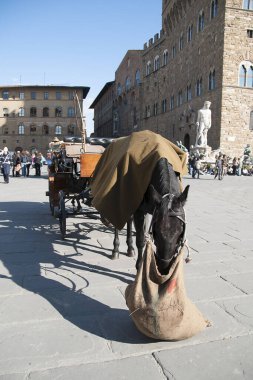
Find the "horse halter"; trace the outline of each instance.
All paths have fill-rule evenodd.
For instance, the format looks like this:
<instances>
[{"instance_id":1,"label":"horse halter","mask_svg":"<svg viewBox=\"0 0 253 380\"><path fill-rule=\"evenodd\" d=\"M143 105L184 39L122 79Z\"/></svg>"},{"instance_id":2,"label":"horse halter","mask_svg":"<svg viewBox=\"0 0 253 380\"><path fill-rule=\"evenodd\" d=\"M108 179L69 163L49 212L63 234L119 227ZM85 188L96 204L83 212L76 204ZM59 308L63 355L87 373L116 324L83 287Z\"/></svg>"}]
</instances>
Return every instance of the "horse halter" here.
<instances>
[{"instance_id":1,"label":"horse halter","mask_svg":"<svg viewBox=\"0 0 253 380\"><path fill-rule=\"evenodd\" d=\"M169 259L163 259L157 256L156 252L155 254L156 258L161 261L169 263L178 256L179 252L184 245L185 243L186 237L185 239L186 231L186 226L185 213L184 208L182 213L176 213L172 208L172 203L175 196L175 195L171 193L167 193L162 196L162 199L167 198L169 199L168 206L167 206L169 210L168 216L171 217L175 217L181 221L183 225L183 231L180 236L176 247L175 254ZM149 234L153 236L153 227L155 223L156 206L155 208L152 217L151 224L150 222Z\"/></svg>"}]
</instances>

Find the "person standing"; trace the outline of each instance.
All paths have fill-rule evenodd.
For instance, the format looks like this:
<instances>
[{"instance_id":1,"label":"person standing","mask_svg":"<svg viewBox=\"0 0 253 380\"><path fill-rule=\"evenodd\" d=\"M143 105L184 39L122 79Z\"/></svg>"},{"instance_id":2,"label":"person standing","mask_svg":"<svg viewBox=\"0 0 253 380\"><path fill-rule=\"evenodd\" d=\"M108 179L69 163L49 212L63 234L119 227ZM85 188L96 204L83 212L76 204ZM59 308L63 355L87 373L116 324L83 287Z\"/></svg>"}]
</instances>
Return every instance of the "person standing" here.
<instances>
[{"instance_id":1,"label":"person standing","mask_svg":"<svg viewBox=\"0 0 253 380\"><path fill-rule=\"evenodd\" d=\"M199 156L195 162L196 174L194 175L197 175L197 179L201 178L200 177L201 162Z\"/></svg>"},{"instance_id":2,"label":"person standing","mask_svg":"<svg viewBox=\"0 0 253 380\"><path fill-rule=\"evenodd\" d=\"M21 162L20 151L17 151L16 155L15 156L15 161L13 162L14 172L16 177L19 177L20 175L21 166Z\"/></svg>"},{"instance_id":3,"label":"person standing","mask_svg":"<svg viewBox=\"0 0 253 380\"><path fill-rule=\"evenodd\" d=\"M223 157L221 153L220 153L216 161L216 171L214 179L218 176L218 179L221 180L223 179Z\"/></svg>"},{"instance_id":4,"label":"person standing","mask_svg":"<svg viewBox=\"0 0 253 380\"><path fill-rule=\"evenodd\" d=\"M27 163L28 159L27 155L25 151L22 151L21 156L21 162L22 176L25 177L26 177Z\"/></svg>"},{"instance_id":5,"label":"person standing","mask_svg":"<svg viewBox=\"0 0 253 380\"><path fill-rule=\"evenodd\" d=\"M26 176L29 177L30 171L30 167L32 163L32 159L30 154L27 150L26 154L27 156L26 171Z\"/></svg>"},{"instance_id":6,"label":"person standing","mask_svg":"<svg viewBox=\"0 0 253 380\"><path fill-rule=\"evenodd\" d=\"M9 179L10 169L11 158L7 147L4 147L2 156L1 157L2 171L4 179L4 181L7 185L9 183Z\"/></svg>"},{"instance_id":7,"label":"person standing","mask_svg":"<svg viewBox=\"0 0 253 380\"><path fill-rule=\"evenodd\" d=\"M233 175L236 175L237 173L238 165L238 161L236 157L234 157L233 160L232 165L233 171Z\"/></svg>"},{"instance_id":8,"label":"person standing","mask_svg":"<svg viewBox=\"0 0 253 380\"><path fill-rule=\"evenodd\" d=\"M41 158L40 154L36 153L35 154L34 160L35 170L35 176L40 176L41 174Z\"/></svg>"}]
</instances>

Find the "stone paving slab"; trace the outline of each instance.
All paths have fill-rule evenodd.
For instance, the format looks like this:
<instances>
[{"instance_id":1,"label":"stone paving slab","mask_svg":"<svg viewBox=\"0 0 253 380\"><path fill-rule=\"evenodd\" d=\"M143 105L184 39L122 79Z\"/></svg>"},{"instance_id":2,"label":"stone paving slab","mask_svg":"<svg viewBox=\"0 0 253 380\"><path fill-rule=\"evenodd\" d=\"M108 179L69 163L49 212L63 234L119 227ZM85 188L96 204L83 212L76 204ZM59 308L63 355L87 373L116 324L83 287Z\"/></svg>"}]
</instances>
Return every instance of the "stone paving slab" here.
<instances>
[{"instance_id":1,"label":"stone paving slab","mask_svg":"<svg viewBox=\"0 0 253 380\"><path fill-rule=\"evenodd\" d=\"M251 273L246 273L228 274L222 276L223 278L234 286L239 289L243 292L247 294L252 294L253 292L253 271L249 272Z\"/></svg>"},{"instance_id":2,"label":"stone paving slab","mask_svg":"<svg viewBox=\"0 0 253 380\"><path fill-rule=\"evenodd\" d=\"M239 289L231 284L220 277L211 278L207 277L205 278L186 278L185 283L186 288L188 296L194 301L212 300L230 297L235 296L242 295L245 293Z\"/></svg>"},{"instance_id":3,"label":"stone paving slab","mask_svg":"<svg viewBox=\"0 0 253 380\"><path fill-rule=\"evenodd\" d=\"M222 379L241 380L239 379L251 380L253 372L252 350L253 344L253 336L251 335L217 342L210 342L176 350L170 350L170 353L164 352L155 353L154 355L162 367L165 375L168 379L183 380L185 379L190 380L207 380Z\"/></svg>"},{"instance_id":4,"label":"stone paving slab","mask_svg":"<svg viewBox=\"0 0 253 380\"><path fill-rule=\"evenodd\" d=\"M150 356L135 357L112 361L104 362L99 365L97 363L74 366L56 368L50 369L46 371L34 372L29 373L29 380L50 380L55 379L68 380L72 379L79 380L89 379L96 380L110 380L114 379L121 380L134 380L139 379L154 380L165 380L165 377L160 366L156 361L154 357L150 355ZM0 378L4 380L21 380L28 379L24 374L10 374Z\"/></svg>"},{"instance_id":5,"label":"stone paving slab","mask_svg":"<svg viewBox=\"0 0 253 380\"><path fill-rule=\"evenodd\" d=\"M230 315L237 321L249 328L252 333L253 331L253 295L250 295L246 297L224 300L218 301L217 304L221 307Z\"/></svg>"},{"instance_id":6,"label":"stone paving slab","mask_svg":"<svg viewBox=\"0 0 253 380\"><path fill-rule=\"evenodd\" d=\"M76 321L73 320L69 321L62 319L29 323L20 323L4 325L0 325L1 346L0 355L0 374L41 370L48 368L72 365L78 365L84 362L95 362L100 360L107 361L115 358L102 334L99 329L97 318L84 318Z\"/></svg>"}]
</instances>

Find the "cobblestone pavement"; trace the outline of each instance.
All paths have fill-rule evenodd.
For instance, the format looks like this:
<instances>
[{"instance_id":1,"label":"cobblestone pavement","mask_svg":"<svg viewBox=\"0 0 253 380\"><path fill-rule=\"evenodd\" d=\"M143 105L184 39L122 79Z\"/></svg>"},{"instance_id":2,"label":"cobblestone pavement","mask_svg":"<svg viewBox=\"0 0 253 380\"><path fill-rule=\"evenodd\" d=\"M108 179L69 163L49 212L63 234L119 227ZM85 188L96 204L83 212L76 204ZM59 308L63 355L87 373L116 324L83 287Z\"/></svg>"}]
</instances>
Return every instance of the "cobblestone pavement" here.
<instances>
[{"instance_id":1,"label":"cobblestone pavement","mask_svg":"<svg viewBox=\"0 0 253 380\"><path fill-rule=\"evenodd\" d=\"M166 342L150 340L138 332L132 322L124 300L124 289L135 277L135 260L125 256L125 229L121 233L121 258L115 261L110 260L113 237L111 230L103 226L98 218L78 216L67 219L67 237L62 241L57 220L51 216L45 192L47 188L47 177L11 178L9 186L3 183L3 177L0 177L0 379L14 380L25 379L104 379L188 379L253 379L253 373L253 216L253 203L252 199L253 177L226 177L222 182L206 175L197 180L186 177L183 185L191 184L186 210L188 222L187 233L193 259L190 263L185 265L185 279L188 296L195 302L206 318L212 321L212 326L190 339L178 342Z\"/></svg>"}]
</instances>

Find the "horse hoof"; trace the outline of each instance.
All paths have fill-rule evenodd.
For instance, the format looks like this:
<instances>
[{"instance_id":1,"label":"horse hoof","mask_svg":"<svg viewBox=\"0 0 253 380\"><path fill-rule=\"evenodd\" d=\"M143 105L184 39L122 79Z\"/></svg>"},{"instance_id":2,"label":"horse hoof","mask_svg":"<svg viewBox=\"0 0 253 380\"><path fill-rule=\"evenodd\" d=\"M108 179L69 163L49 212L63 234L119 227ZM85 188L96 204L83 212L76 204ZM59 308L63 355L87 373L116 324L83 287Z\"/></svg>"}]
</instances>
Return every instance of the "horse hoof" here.
<instances>
[{"instance_id":1,"label":"horse hoof","mask_svg":"<svg viewBox=\"0 0 253 380\"><path fill-rule=\"evenodd\" d=\"M112 260L119 259L119 253L117 252L112 252L111 260L112 258Z\"/></svg>"},{"instance_id":2,"label":"horse hoof","mask_svg":"<svg viewBox=\"0 0 253 380\"><path fill-rule=\"evenodd\" d=\"M127 256L130 257L134 257L135 256L135 252L134 249L131 249L127 251Z\"/></svg>"}]
</instances>

